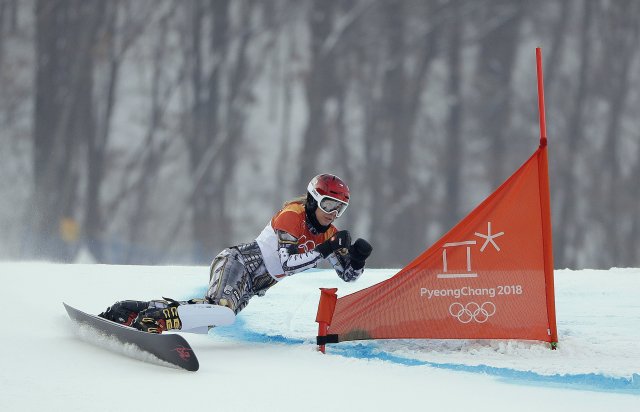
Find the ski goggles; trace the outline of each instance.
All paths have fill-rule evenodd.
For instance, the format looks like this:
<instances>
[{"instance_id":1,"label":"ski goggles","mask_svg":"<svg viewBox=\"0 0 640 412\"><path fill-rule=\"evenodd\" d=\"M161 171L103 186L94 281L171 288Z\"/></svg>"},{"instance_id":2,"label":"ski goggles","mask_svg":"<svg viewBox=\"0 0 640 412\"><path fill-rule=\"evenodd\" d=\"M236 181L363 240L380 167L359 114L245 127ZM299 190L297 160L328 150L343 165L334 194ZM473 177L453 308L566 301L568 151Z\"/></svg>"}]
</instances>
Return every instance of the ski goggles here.
<instances>
[{"instance_id":1,"label":"ski goggles","mask_svg":"<svg viewBox=\"0 0 640 412\"><path fill-rule=\"evenodd\" d=\"M340 217L346 209L349 204L345 202L328 196L323 196L318 203L318 207L324 212L329 214L336 212L336 217Z\"/></svg>"}]
</instances>

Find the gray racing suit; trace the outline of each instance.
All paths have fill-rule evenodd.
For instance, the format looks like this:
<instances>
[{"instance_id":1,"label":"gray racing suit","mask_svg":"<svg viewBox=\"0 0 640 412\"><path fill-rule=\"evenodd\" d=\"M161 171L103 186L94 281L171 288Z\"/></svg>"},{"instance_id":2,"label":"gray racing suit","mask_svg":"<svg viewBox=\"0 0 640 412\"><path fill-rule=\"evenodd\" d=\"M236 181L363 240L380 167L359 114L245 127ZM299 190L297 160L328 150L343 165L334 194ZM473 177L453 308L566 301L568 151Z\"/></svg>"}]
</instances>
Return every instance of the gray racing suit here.
<instances>
[{"instance_id":1,"label":"gray racing suit","mask_svg":"<svg viewBox=\"0 0 640 412\"><path fill-rule=\"evenodd\" d=\"M278 242L278 253L282 267L284 273L279 276L268 272L258 241L226 248L214 258L210 267L210 278L209 285L205 298L209 303L227 306L237 314L245 307L253 296L263 296L269 288L276 284L281 278L313 268L323 259L322 255L313 249L303 253L297 253L298 239L285 231L275 231ZM348 253L331 253L327 258L340 278L347 282L355 281L365 269L352 269Z\"/></svg>"}]
</instances>

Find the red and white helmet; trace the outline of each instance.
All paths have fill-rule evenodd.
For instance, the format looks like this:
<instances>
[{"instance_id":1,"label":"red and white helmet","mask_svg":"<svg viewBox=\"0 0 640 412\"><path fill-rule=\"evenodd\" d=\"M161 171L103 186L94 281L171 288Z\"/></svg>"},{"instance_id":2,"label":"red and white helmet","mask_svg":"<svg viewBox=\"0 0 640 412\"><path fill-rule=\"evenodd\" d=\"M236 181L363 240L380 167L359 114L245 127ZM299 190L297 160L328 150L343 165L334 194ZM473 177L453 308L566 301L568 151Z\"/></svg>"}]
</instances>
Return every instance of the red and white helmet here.
<instances>
[{"instance_id":1,"label":"red and white helmet","mask_svg":"<svg viewBox=\"0 0 640 412\"><path fill-rule=\"evenodd\" d=\"M307 190L316 201L320 209L326 213L331 213L335 212L337 217L341 216L346 209L349 203L350 194L348 186L337 176L330 174L320 174L313 178L308 185Z\"/></svg>"}]
</instances>

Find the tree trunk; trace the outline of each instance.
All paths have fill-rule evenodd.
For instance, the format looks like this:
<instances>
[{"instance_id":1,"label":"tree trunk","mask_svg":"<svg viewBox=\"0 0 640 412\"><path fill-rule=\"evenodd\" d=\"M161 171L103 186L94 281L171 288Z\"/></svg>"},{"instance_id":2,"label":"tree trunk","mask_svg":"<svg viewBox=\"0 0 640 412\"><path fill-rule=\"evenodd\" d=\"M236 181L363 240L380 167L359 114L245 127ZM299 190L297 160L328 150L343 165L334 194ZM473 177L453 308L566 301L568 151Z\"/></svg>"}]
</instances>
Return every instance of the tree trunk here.
<instances>
[{"instance_id":1,"label":"tree trunk","mask_svg":"<svg viewBox=\"0 0 640 412\"><path fill-rule=\"evenodd\" d=\"M583 115L588 94L588 74L591 68L591 39L590 32L592 25L592 4L586 1L583 5L582 30L580 38L578 82L572 111L569 118L567 129L567 141L566 156L561 165L561 173L559 186L562 190L559 194L562 198L559 216L555 223L555 261L557 267L573 267L576 263L575 256L566 255L568 251L578 247L583 240L575 236L577 220L576 211L576 197L578 183L575 176L575 171L581 150L581 143L583 139Z\"/></svg>"},{"instance_id":2,"label":"tree trunk","mask_svg":"<svg viewBox=\"0 0 640 412\"><path fill-rule=\"evenodd\" d=\"M300 156L300 170L297 186L301 191L305 190L308 182L311 178L320 173L318 159L325 150L326 146L332 141L327 123L328 119L327 106L330 100L336 97L336 91L339 87L336 72L336 59L335 48L326 48L327 40L332 33L336 9L338 2L334 0L313 0L309 15L310 37L310 56L309 70L305 85L305 94L307 105L308 119L303 138L302 149Z\"/></svg>"},{"instance_id":3,"label":"tree trunk","mask_svg":"<svg viewBox=\"0 0 640 412\"><path fill-rule=\"evenodd\" d=\"M525 4L508 0L492 1L488 11L493 19L497 19L498 23L491 27L481 40L477 78L475 83L479 93L478 114L480 125L479 133L487 138L490 149L489 171L488 176L492 187L497 188L508 176L510 169L506 163L508 158L506 146L511 114L512 85L511 83L519 37L522 16Z\"/></svg>"},{"instance_id":4,"label":"tree trunk","mask_svg":"<svg viewBox=\"0 0 640 412\"><path fill-rule=\"evenodd\" d=\"M77 240L77 229L69 229L69 225L77 225L76 202L80 169L78 158L80 147L88 139L92 139L95 132L92 92L93 86L93 47L101 16L99 9L94 8L92 3L81 1L49 1L44 0L36 2L37 35L36 58L37 62L34 143L34 252L44 258L67 260L72 258Z\"/></svg>"},{"instance_id":5,"label":"tree trunk","mask_svg":"<svg viewBox=\"0 0 640 412\"><path fill-rule=\"evenodd\" d=\"M630 216L625 216L623 209L621 185L621 172L619 155L621 135L620 128L630 89L630 67L636 55L640 29L640 25L635 17L640 9L636 1L621 1L611 4L607 11L605 34L607 55L603 62L606 66L608 84L605 94L609 101L609 109L605 135L604 162L609 168L602 186L604 190L605 219L606 247L608 251L608 262L604 261L604 265L625 265L622 261L624 234L629 228L622 225L621 222L628 220Z\"/></svg>"},{"instance_id":6,"label":"tree trunk","mask_svg":"<svg viewBox=\"0 0 640 412\"><path fill-rule=\"evenodd\" d=\"M446 230L453 227L460 218L459 212L461 197L461 170L463 165L464 151L464 144L461 144L462 111L461 80L460 50L461 46L461 33L463 26L460 21L459 0L453 0L451 12L453 16L449 25L449 44L447 56L448 64L448 90L447 99L450 103L447 123L445 153L444 159L445 165L445 178L446 182L444 212L442 221Z\"/></svg>"}]
</instances>

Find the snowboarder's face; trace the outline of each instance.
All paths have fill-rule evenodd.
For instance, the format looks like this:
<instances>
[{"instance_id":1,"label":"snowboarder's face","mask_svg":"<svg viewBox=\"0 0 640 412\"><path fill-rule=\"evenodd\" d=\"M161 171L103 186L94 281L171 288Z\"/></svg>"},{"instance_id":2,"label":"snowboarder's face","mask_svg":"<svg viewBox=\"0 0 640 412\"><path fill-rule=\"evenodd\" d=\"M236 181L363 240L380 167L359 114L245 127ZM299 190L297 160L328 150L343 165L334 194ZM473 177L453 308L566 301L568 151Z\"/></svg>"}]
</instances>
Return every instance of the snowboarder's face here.
<instances>
[{"instance_id":1,"label":"snowboarder's face","mask_svg":"<svg viewBox=\"0 0 640 412\"><path fill-rule=\"evenodd\" d=\"M331 224L336 218L337 212L333 212L329 213L323 212L320 208L316 208L315 214L318 221L322 226L327 226Z\"/></svg>"}]
</instances>

